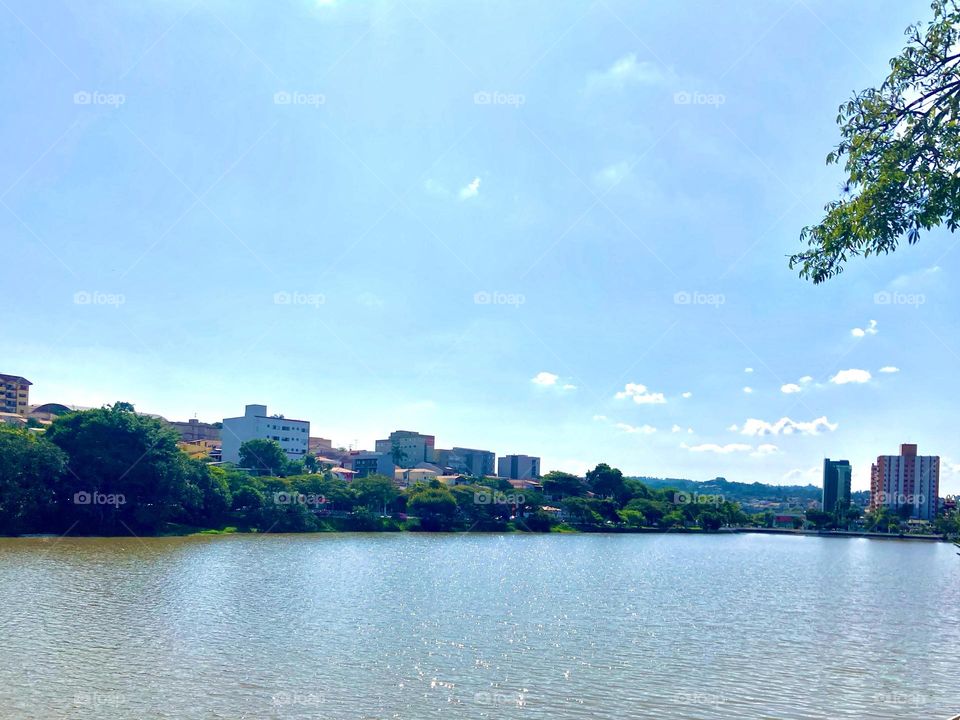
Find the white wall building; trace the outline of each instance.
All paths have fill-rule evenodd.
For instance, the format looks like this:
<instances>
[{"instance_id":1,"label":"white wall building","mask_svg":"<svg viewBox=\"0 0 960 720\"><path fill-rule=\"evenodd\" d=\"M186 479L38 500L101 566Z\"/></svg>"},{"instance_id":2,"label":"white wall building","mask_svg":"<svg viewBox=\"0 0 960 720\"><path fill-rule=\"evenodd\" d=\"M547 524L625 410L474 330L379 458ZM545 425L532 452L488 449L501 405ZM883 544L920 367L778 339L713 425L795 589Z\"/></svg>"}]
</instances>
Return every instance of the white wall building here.
<instances>
[{"instance_id":1,"label":"white wall building","mask_svg":"<svg viewBox=\"0 0 960 720\"><path fill-rule=\"evenodd\" d=\"M240 447L243 442L254 439L276 439L290 460L302 459L307 453L310 431L309 421L288 419L281 416L268 416L266 405L246 405L244 416L224 419L221 433L222 459L226 462L238 463L240 459Z\"/></svg>"}]
</instances>

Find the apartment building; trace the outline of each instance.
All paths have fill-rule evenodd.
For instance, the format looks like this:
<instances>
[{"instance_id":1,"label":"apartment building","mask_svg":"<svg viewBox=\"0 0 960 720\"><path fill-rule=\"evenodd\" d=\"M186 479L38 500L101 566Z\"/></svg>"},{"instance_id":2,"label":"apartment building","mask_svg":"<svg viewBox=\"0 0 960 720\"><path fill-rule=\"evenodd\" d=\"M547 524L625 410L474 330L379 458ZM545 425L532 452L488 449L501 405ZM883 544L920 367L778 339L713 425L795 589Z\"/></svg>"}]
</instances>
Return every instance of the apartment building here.
<instances>
[{"instance_id":1,"label":"apartment building","mask_svg":"<svg viewBox=\"0 0 960 720\"><path fill-rule=\"evenodd\" d=\"M246 405L244 416L224 419L221 434L222 458L225 462L238 463L240 458L240 447L243 442L254 439L271 439L277 441L290 460L302 459L307 454L310 428L310 421L289 419L280 415L268 416L267 405Z\"/></svg>"},{"instance_id":2,"label":"apartment building","mask_svg":"<svg viewBox=\"0 0 960 720\"><path fill-rule=\"evenodd\" d=\"M498 458L497 476L513 480L532 480L540 477L540 458L538 457L523 455L509 455Z\"/></svg>"},{"instance_id":3,"label":"apartment building","mask_svg":"<svg viewBox=\"0 0 960 720\"><path fill-rule=\"evenodd\" d=\"M918 456L916 444L901 444L899 455L891 455L879 456L871 469L871 494L870 509L884 507L896 511L906 507L910 508L909 518L932 521L936 516L938 503L940 460L939 456Z\"/></svg>"},{"instance_id":4,"label":"apartment building","mask_svg":"<svg viewBox=\"0 0 960 720\"><path fill-rule=\"evenodd\" d=\"M467 448L455 447L451 449L435 449L434 454L434 463L442 468L448 468L456 474L463 474L475 477L494 475L496 458L494 453L490 451Z\"/></svg>"},{"instance_id":5,"label":"apartment building","mask_svg":"<svg viewBox=\"0 0 960 720\"><path fill-rule=\"evenodd\" d=\"M25 378L14 375L0 374L0 412L19 415L24 417L28 414L29 398L29 387L33 384Z\"/></svg>"},{"instance_id":6,"label":"apartment building","mask_svg":"<svg viewBox=\"0 0 960 720\"><path fill-rule=\"evenodd\" d=\"M379 453L387 453L394 457L397 466L403 468L412 468L423 462L433 463L434 459L435 435L425 435L412 431L398 430L391 433L388 438L375 441L375 451Z\"/></svg>"}]
</instances>

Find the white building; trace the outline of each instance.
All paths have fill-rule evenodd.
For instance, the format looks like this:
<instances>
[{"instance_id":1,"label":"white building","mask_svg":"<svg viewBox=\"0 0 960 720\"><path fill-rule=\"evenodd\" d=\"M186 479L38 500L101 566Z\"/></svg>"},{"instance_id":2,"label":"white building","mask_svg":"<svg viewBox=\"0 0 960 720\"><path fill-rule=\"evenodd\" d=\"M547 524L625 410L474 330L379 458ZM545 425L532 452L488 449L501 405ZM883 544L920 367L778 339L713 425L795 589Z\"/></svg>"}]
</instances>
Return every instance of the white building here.
<instances>
[{"instance_id":1,"label":"white building","mask_svg":"<svg viewBox=\"0 0 960 720\"><path fill-rule=\"evenodd\" d=\"M310 431L309 421L288 419L281 416L268 416L266 405L246 405L244 416L224 419L221 433L222 459L226 462L238 463L240 459L240 447L243 442L254 439L267 439L277 441L290 460L302 459L307 453Z\"/></svg>"}]
</instances>

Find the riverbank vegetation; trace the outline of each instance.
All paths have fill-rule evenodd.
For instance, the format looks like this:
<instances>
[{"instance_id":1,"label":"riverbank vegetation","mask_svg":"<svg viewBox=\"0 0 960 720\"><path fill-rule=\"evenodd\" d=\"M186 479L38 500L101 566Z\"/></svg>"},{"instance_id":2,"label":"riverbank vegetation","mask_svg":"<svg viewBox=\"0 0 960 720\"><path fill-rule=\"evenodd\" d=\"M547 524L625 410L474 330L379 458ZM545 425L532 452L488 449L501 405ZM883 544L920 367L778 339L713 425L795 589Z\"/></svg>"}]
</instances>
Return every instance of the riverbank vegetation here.
<instances>
[{"instance_id":1,"label":"riverbank vegetation","mask_svg":"<svg viewBox=\"0 0 960 720\"><path fill-rule=\"evenodd\" d=\"M384 531L495 531L540 532L677 530L711 532L727 526L765 525L765 517L746 515L737 504L722 497L666 487L656 488L626 477L617 469L602 463L582 477L558 471L547 473L536 487L517 487L500 478L462 478L452 486L435 480L400 489L391 478L373 475L346 482L319 466L313 457L291 463L272 441L256 440L242 445L243 467L210 464L187 456L177 447L178 435L154 418L137 414L130 404L118 403L109 407L72 413L56 419L46 431L0 429L0 534L141 535L244 532Z\"/></svg>"}]
</instances>

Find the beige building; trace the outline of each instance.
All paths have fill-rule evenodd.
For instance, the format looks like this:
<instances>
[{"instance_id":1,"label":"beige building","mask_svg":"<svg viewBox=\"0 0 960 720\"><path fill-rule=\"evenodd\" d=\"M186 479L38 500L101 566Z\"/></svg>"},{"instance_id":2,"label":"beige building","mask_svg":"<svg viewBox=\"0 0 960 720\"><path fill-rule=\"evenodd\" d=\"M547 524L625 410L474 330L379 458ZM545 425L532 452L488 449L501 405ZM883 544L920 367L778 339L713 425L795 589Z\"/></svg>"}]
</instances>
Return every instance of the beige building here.
<instances>
[{"instance_id":1,"label":"beige building","mask_svg":"<svg viewBox=\"0 0 960 720\"><path fill-rule=\"evenodd\" d=\"M28 414L29 388L33 383L20 376L0 374L0 412L19 415L24 417Z\"/></svg>"}]
</instances>

